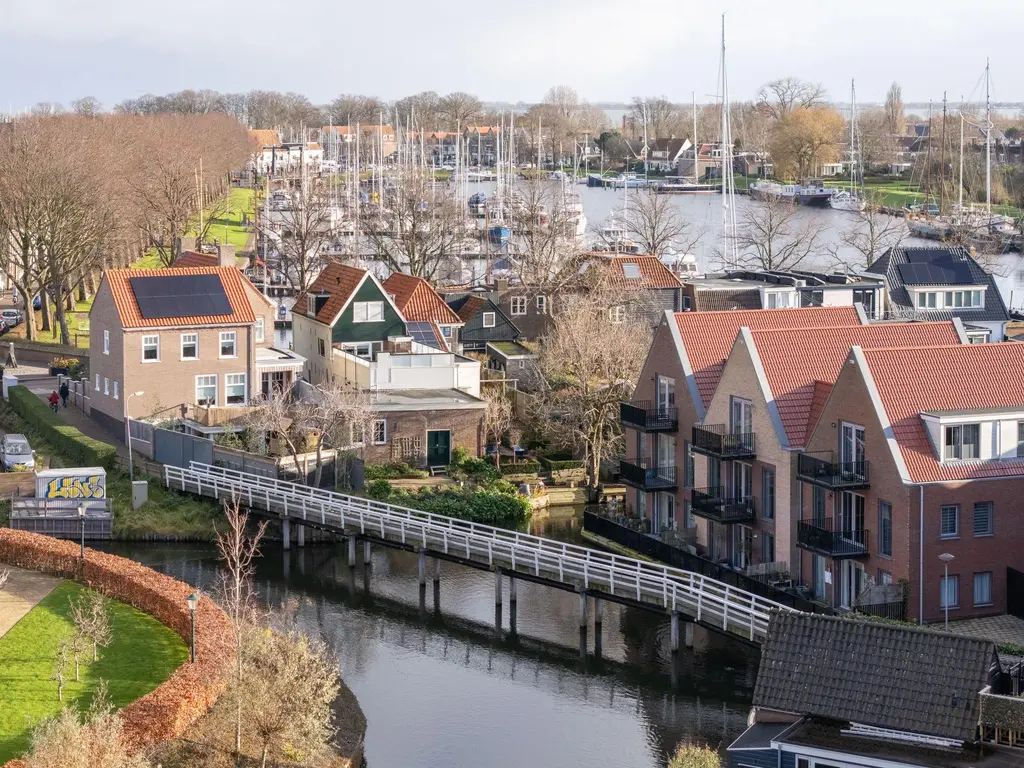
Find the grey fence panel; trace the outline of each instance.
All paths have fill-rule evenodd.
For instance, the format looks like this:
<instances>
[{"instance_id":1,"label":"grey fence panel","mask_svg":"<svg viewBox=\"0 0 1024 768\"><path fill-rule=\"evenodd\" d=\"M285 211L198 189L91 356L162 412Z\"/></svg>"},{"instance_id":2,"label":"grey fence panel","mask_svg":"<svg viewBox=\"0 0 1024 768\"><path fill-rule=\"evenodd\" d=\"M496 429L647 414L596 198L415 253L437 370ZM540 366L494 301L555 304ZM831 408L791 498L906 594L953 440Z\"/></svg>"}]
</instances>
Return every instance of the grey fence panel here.
<instances>
[{"instance_id":1,"label":"grey fence panel","mask_svg":"<svg viewBox=\"0 0 1024 768\"><path fill-rule=\"evenodd\" d=\"M180 467L187 467L191 461L213 463L213 441L208 439L162 429L154 429L153 434L153 454L154 460L162 464Z\"/></svg>"}]
</instances>

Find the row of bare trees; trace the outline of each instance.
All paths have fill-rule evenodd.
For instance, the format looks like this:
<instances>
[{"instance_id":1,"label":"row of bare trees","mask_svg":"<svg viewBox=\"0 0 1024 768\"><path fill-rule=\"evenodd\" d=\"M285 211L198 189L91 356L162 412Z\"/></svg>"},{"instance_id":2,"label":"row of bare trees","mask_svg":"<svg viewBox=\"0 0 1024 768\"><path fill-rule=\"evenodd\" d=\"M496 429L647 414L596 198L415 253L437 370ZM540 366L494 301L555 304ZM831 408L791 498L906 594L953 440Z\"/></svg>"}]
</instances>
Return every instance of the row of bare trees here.
<instances>
[{"instance_id":1,"label":"row of bare trees","mask_svg":"<svg viewBox=\"0 0 1024 768\"><path fill-rule=\"evenodd\" d=\"M0 266L25 302L28 338L34 337L33 297L40 295L49 300L42 302L44 328L50 328L49 305L51 296L62 341L71 343L66 311L76 290L82 295L95 289L101 270L130 263L151 247L166 265L176 258L179 238L196 230L203 205L226 196L227 171L242 167L250 150L246 131L236 120L225 115L161 115L152 116L86 115L30 116L3 125L0 131Z\"/></svg>"}]
</instances>

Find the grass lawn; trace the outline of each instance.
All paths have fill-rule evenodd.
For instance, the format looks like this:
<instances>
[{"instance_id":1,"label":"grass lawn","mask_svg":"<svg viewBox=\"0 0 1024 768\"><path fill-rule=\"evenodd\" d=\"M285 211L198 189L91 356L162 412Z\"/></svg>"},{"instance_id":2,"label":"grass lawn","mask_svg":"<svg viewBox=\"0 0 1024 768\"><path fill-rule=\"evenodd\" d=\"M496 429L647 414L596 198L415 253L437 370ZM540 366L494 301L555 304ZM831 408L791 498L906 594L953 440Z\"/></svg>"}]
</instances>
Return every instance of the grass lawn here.
<instances>
[{"instance_id":1,"label":"grass lawn","mask_svg":"<svg viewBox=\"0 0 1024 768\"><path fill-rule=\"evenodd\" d=\"M237 250L246 247L251 229L243 223L243 218L246 213L251 221L254 214L254 205L256 190L248 188L232 188L229 193L227 211L214 219L207 232L207 239L211 241L216 238L219 242L235 245Z\"/></svg>"},{"instance_id":2,"label":"grass lawn","mask_svg":"<svg viewBox=\"0 0 1024 768\"><path fill-rule=\"evenodd\" d=\"M41 720L58 712L62 705L58 702L56 684L49 679L53 671L53 659L61 637L73 633L73 624L68 616L70 598L79 598L89 590L73 582L63 582L0 639L0 764L28 750L31 730ZM140 611L116 601L107 601L113 639L96 664L82 665L81 682L75 683L72 664L64 690L64 701L85 709L90 703L100 680L106 680L111 701L117 707L123 707L157 687L187 658L187 647L174 632Z\"/></svg>"},{"instance_id":3,"label":"grass lawn","mask_svg":"<svg viewBox=\"0 0 1024 768\"><path fill-rule=\"evenodd\" d=\"M84 349L89 348L89 312L93 303L93 296L83 301L76 301L75 309L67 313L68 328L72 338L72 345ZM60 343L60 334L56 318L56 313L51 311L51 330L47 331L40 330L41 316L40 310L35 310L34 314L36 325L36 341L51 343ZM27 325L23 322L12 329L5 335L10 338L25 338Z\"/></svg>"}]
</instances>

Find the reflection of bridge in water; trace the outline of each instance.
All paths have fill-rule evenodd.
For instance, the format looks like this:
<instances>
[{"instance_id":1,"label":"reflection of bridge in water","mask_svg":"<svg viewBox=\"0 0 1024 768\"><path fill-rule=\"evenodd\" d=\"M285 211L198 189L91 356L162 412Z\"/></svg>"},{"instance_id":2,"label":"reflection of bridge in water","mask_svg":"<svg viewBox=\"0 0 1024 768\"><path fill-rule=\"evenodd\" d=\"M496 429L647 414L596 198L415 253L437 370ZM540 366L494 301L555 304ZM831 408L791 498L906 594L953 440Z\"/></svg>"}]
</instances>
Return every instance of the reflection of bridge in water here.
<instances>
[{"instance_id":1,"label":"reflection of bridge in water","mask_svg":"<svg viewBox=\"0 0 1024 768\"><path fill-rule=\"evenodd\" d=\"M420 604L372 594L372 575L367 571L348 569L340 547L310 549L287 557L279 564L266 561L261 570L276 568L289 581L279 582L258 574L255 589L260 602L278 612L286 612L302 629L318 635L334 649L351 657L358 668L366 638L492 677L534 687L556 696L623 713L642 714L650 725L649 733L666 755L678 742L696 740L712 744L727 744L744 730L755 667L748 665L746 676L722 682L732 689L734 696L710 693L718 686L700 678L719 664L705 664L698 670L698 655L691 651L671 658L671 686L663 675L648 673L633 664L590 659L584 665L571 648L546 641L508 634L497 640L490 624L424 610ZM215 592L219 570L205 557L174 556L147 563L207 592ZM637 649L630 657L644 654Z\"/></svg>"}]
</instances>

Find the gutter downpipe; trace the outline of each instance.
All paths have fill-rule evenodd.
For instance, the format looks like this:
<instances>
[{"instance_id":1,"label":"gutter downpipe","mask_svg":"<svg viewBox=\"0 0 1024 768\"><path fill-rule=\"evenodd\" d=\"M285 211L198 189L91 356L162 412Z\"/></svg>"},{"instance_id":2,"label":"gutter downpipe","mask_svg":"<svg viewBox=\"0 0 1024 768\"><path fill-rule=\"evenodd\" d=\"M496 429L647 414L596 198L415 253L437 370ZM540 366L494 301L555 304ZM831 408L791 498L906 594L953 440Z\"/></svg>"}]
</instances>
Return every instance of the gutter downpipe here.
<instances>
[{"instance_id":1,"label":"gutter downpipe","mask_svg":"<svg viewBox=\"0 0 1024 768\"><path fill-rule=\"evenodd\" d=\"M919 625L923 625L923 597L924 585L923 562L923 541L924 519L924 500L923 498L924 486L920 484L919 489L920 506L919 517L919 621Z\"/></svg>"}]
</instances>

